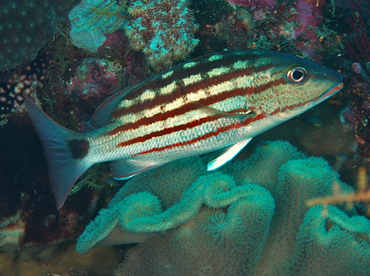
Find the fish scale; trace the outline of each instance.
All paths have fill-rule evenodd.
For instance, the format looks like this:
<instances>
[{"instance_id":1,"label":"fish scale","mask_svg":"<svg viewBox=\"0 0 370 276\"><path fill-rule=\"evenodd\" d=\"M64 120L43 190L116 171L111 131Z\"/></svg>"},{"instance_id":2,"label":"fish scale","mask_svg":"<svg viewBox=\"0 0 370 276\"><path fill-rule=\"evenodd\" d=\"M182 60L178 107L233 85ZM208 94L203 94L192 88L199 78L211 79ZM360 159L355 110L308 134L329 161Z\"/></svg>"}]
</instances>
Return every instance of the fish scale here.
<instances>
[{"instance_id":1,"label":"fish scale","mask_svg":"<svg viewBox=\"0 0 370 276\"><path fill-rule=\"evenodd\" d=\"M265 131L308 110L342 89L342 76L334 71L297 57L281 53L269 51L246 50L226 52L200 57L176 66L144 82L116 93L97 108L92 119L95 130L85 133L79 133L68 130L54 122L27 97L25 101L31 118L44 146L49 169L50 182L57 202L57 207L61 208L72 186L84 171L96 163L110 161L113 175L117 179L126 179L144 171L155 168L173 160L185 157L219 151L212 154L207 169L214 170L226 163L245 147L252 138Z\"/></svg>"}]
</instances>

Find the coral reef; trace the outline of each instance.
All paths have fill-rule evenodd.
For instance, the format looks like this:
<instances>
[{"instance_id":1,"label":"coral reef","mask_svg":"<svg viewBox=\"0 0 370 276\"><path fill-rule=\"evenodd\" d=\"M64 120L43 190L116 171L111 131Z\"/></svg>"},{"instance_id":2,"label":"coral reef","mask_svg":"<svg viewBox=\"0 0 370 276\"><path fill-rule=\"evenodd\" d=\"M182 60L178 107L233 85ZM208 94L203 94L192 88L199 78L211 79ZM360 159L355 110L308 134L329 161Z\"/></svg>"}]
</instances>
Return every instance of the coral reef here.
<instances>
[{"instance_id":1,"label":"coral reef","mask_svg":"<svg viewBox=\"0 0 370 276\"><path fill-rule=\"evenodd\" d=\"M350 101L348 109L344 111L342 115L344 120L350 124L354 128L356 137L358 141L358 146L356 152L355 152L357 159L354 165L357 165L364 161L367 161L370 151L370 130L368 126L368 122L370 118L370 75L370 43L364 18L358 5L356 5L354 14L347 18L352 30L351 33L345 36L346 48L346 55L351 58L351 73L348 75L350 88L347 91ZM369 167L369 162L366 166Z\"/></svg>"},{"instance_id":2,"label":"coral reef","mask_svg":"<svg viewBox=\"0 0 370 276\"><path fill-rule=\"evenodd\" d=\"M350 15L347 19L351 27L351 33L345 36L345 39L347 47L347 54L355 61L359 62L362 66L363 70L365 70L369 75L370 71L370 40L368 36L367 30L366 23L362 14L359 6L357 4L355 11L351 17ZM362 73L361 71L357 73ZM370 81L370 78L367 80ZM367 11L370 12L370 10Z\"/></svg>"},{"instance_id":3,"label":"coral reef","mask_svg":"<svg viewBox=\"0 0 370 276\"><path fill-rule=\"evenodd\" d=\"M81 97L87 98L90 96L98 96L102 100L110 94L118 84L119 80L117 73L121 70L120 66L116 66L112 63L108 61L104 60L99 60L95 58L88 58L83 60L81 64L77 69L74 77L70 81L67 87L67 91L70 93L75 93Z\"/></svg>"},{"instance_id":4,"label":"coral reef","mask_svg":"<svg viewBox=\"0 0 370 276\"><path fill-rule=\"evenodd\" d=\"M202 208L192 221L183 225L176 231L164 238L157 236L148 241L143 243L128 253L126 260L114 275L245 275L247 271L254 272L260 258L269 230L269 226L274 210L273 200L267 191L257 186L250 185L249 187L257 188L247 196L233 202L228 208L226 213L219 209ZM147 264L142 267L142 263Z\"/></svg>"},{"instance_id":5,"label":"coral reef","mask_svg":"<svg viewBox=\"0 0 370 276\"><path fill-rule=\"evenodd\" d=\"M226 214L221 210L215 210L203 209L192 222L184 225L167 237L156 237L141 244L129 252L127 258L114 275L118 276L129 275L171 275L175 274L198 275L263 275L259 267L258 261L264 258L266 253L259 254L261 248L265 247L264 235L267 228L261 227L261 223L266 222L265 209L255 209L256 205L245 205L240 211L238 223L228 224L233 211L238 207L242 207L240 201L232 204ZM369 257L369 246L367 241L357 241L363 232L369 233L369 221L361 217L348 218L348 216L334 207L330 206L327 218L322 216L320 207L313 208L308 211L298 234L296 247L291 246L292 256L284 263L277 263L281 258L269 259L270 263L265 263L267 270L273 275L366 275L369 271L369 261L361 259ZM260 231L261 236L255 234L255 230ZM252 224L251 220L257 216ZM330 229L325 225L330 224Z\"/></svg>"},{"instance_id":6,"label":"coral reef","mask_svg":"<svg viewBox=\"0 0 370 276\"><path fill-rule=\"evenodd\" d=\"M311 30L308 29L311 27L318 27L321 22L321 12L323 5L324 0L297 0L295 8L297 13L297 20L300 24L300 27L295 28L294 33L295 36L302 35L306 36L308 38L313 39L317 39L316 34Z\"/></svg>"},{"instance_id":7,"label":"coral reef","mask_svg":"<svg viewBox=\"0 0 370 276\"><path fill-rule=\"evenodd\" d=\"M290 20L295 19L299 24L295 27L293 31L293 35L295 39L299 36L302 35L308 38L313 39L313 38L317 39L317 37L313 30L314 27L318 27L321 22L321 13L323 6L324 0L297 0L294 6L294 9L290 9L294 14L294 16L290 18ZM281 11L282 6L286 9L285 5L290 5L287 3L283 5L274 0L228 0L233 5L240 5L249 8L255 9L255 18L257 21L262 19L264 17L263 13L270 13L269 10L274 9Z\"/></svg>"},{"instance_id":8,"label":"coral reef","mask_svg":"<svg viewBox=\"0 0 370 276\"><path fill-rule=\"evenodd\" d=\"M328 58L332 64L334 60L338 60L338 55L343 52L340 50L341 44L338 40L337 33L343 30L338 27L340 23L338 18L333 18L326 20L322 23L323 18L322 14L324 10L332 5L322 1L309 1L305 0L291 1L260 1L248 0L246 1L229 1L231 4L240 4L235 7L235 12L227 15L223 15L220 22L200 30L201 35L207 34L207 39L213 38L213 40L217 39L217 43L224 39L228 49L248 48L267 49L265 48L296 54L318 62ZM211 47L209 42L202 39L200 43L207 42L207 46ZM329 49L335 50L328 57L328 52ZM331 23L331 28L326 27ZM212 41L214 45L216 41Z\"/></svg>"},{"instance_id":9,"label":"coral reef","mask_svg":"<svg viewBox=\"0 0 370 276\"><path fill-rule=\"evenodd\" d=\"M70 243L65 245L64 245L62 249L52 253L49 252L53 250L52 248L44 248L42 252L39 255L41 258L31 258L25 254L33 255L35 249L31 247L26 249L21 249L21 254L19 257L14 253L8 253L0 252L0 275L13 276L69 276L111 276L118 265L120 263L116 248L100 248L92 251L86 255L82 255L75 251L75 243ZM51 254L53 258L48 258Z\"/></svg>"},{"instance_id":10,"label":"coral reef","mask_svg":"<svg viewBox=\"0 0 370 276\"><path fill-rule=\"evenodd\" d=\"M275 0L228 0L229 3L235 6L238 5L245 6L250 8L254 7L269 8L274 8L275 6Z\"/></svg>"},{"instance_id":11,"label":"coral reef","mask_svg":"<svg viewBox=\"0 0 370 276\"><path fill-rule=\"evenodd\" d=\"M69 33L70 36L74 45L80 48L86 49L93 53L97 52L98 48L104 44L106 40L105 34L112 33L117 30L123 29L127 22L125 12L126 14L126 4L110 0L82 0L80 4L75 6L70 12L68 16L71 23L71 29Z\"/></svg>"},{"instance_id":12,"label":"coral reef","mask_svg":"<svg viewBox=\"0 0 370 276\"><path fill-rule=\"evenodd\" d=\"M225 0L205 0L201 1L191 1L190 6L191 9L197 13L193 13L197 23L200 24L200 28L206 25L213 25L219 21L227 14L234 11L230 4Z\"/></svg>"},{"instance_id":13,"label":"coral reef","mask_svg":"<svg viewBox=\"0 0 370 276\"><path fill-rule=\"evenodd\" d=\"M28 94L31 98L35 98L35 88L41 86L48 74L49 58L48 51L45 49L40 51L34 60L21 68L14 69L8 72L0 72L0 114L7 114L11 112L18 112L24 110L23 99L23 93Z\"/></svg>"},{"instance_id":14,"label":"coral reef","mask_svg":"<svg viewBox=\"0 0 370 276\"><path fill-rule=\"evenodd\" d=\"M133 22L125 27L125 31L130 41L132 48L136 50L142 50L146 57L149 64L157 71L167 68L175 62L180 60L186 58L197 44L198 40L193 38L195 30L199 27L195 24L192 12L188 9L186 0L144 0L142 1L135 1L131 7L129 7L128 12L132 18Z\"/></svg>"},{"instance_id":15,"label":"coral reef","mask_svg":"<svg viewBox=\"0 0 370 276\"><path fill-rule=\"evenodd\" d=\"M117 31L110 34L106 34L107 39L101 47L96 55L93 56L87 51L74 47L71 40L68 35L68 26L63 26L64 32L49 44L49 50L50 62L48 70L49 74L43 83L43 87L37 90L37 97L43 108L54 120L63 125L78 130L86 130L86 123L90 118L95 110L102 102L106 97L116 89L120 89L146 79L148 72L143 70L144 58L142 54L135 51L128 52L129 44L127 39L123 31Z\"/></svg>"},{"instance_id":16,"label":"coral reef","mask_svg":"<svg viewBox=\"0 0 370 276\"><path fill-rule=\"evenodd\" d=\"M307 201L307 206L310 207L317 205L324 205L325 208L329 204L339 204L346 203L348 207L352 207L354 203L361 203L367 217L370 217L370 192L367 175L366 168L364 167L359 167L357 180L356 187L356 192L352 192L350 193L342 191L339 186L334 181L333 186L333 196L313 198Z\"/></svg>"},{"instance_id":17,"label":"coral reef","mask_svg":"<svg viewBox=\"0 0 370 276\"><path fill-rule=\"evenodd\" d=\"M79 234L97 207L98 192L90 190L79 196L79 200L72 201L60 212L56 211L53 197L48 186L47 172L42 147L30 122L25 116L14 113L9 117L9 122L1 128L0 141L4 145L0 150L0 161L2 165L0 171L0 250L21 254L25 248L33 248L35 256L50 245L57 245L65 241L71 240ZM51 256L54 250L49 250Z\"/></svg>"},{"instance_id":18,"label":"coral reef","mask_svg":"<svg viewBox=\"0 0 370 276\"><path fill-rule=\"evenodd\" d=\"M121 243L121 238L128 243L132 242L134 237L138 242L152 235L136 236L131 237L126 230L126 233L130 238L125 237L125 234L118 236L119 240L104 240L116 227L119 234L122 232L119 226L117 228L119 217L115 212L118 210L116 206L123 204L127 206L128 202L123 202L124 199L139 193L155 204L159 200L154 197L161 195L161 209L167 210L177 203L186 189L190 187L205 171L200 160L195 158L190 164L188 159L183 159L175 162L173 166L169 166L161 167L155 170L137 176L126 184L124 189L120 189L119 191L109 203L108 208L100 211L101 215L94 220L88 227L91 231L86 231L84 235L80 236L77 247L80 252L85 252L100 242L99 246L108 244L111 245ZM162 185L158 185L151 180L160 178L163 175L169 176L161 181ZM110 220L113 224L106 226ZM148 207L148 211L157 211L154 209L150 210ZM158 204L152 206L159 208ZM134 212L130 213L135 216ZM161 210L157 209L158 213ZM146 203L145 205L150 206ZM134 209L129 209L133 211Z\"/></svg>"},{"instance_id":19,"label":"coral reef","mask_svg":"<svg viewBox=\"0 0 370 276\"><path fill-rule=\"evenodd\" d=\"M0 16L1 20L0 25L0 55L0 70L23 64L23 59L30 60L35 58L39 50L45 46L53 36L54 30L54 25L53 21L59 18L63 18L69 10L73 4L77 2L76 0L46 0L40 1L21 0L17 1L2 1L0 5Z\"/></svg>"},{"instance_id":20,"label":"coral reef","mask_svg":"<svg viewBox=\"0 0 370 276\"><path fill-rule=\"evenodd\" d=\"M327 213L324 216L320 205L312 208L307 212L298 234L296 247L293 255L285 265L277 270L278 275L366 275L370 274L369 248L369 239L370 221L363 217L359 216L348 217L345 213L332 206L328 207Z\"/></svg>"},{"instance_id":21,"label":"coral reef","mask_svg":"<svg viewBox=\"0 0 370 276\"><path fill-rule=\"evenodd\" d=\"M305 204L308 199L332 195L332 183L336 181L342 190L350 193L352 189L340 181L339 175L328 166L327 162L320 158L312 157L307 158L289 143L276 141L259 148L250 158L228 165L219 172L207 174L201 159L197 157L177 161L157 170L143 174L127 183L116 195L109 204L107 209L101 210L97 218L89 224L85 231L78 239L77 250L84 253L95 246L143 242L130 251L121 267L116 271L116 275L164 275L181 274L185 271L191 271L190 275L252 275L262 275L278 273L290 275L311 275L306 270L314 265L316 271L323 271L328 275L365 274L370 272L370 267L368 262L370 223L366 218L357 215L354 209L345 209L343 204L337 207L330 206L324 209L320 206L310 208ZM350 256L350 250L356 250L357 254ZM302 259L303 255L312 255L312 258ZM341 265L336 264L342 254ZM189 179L185 176L189 172ZM335 250L329 249L335 246Z\"/></svg>"},{"instance_id":22,"label":"coral reef","mask_svg":"<svg viewBox=\"0 0 370 276\"><path fill-rule=\"evenodd\" d=\"M28 1L20 0L0 3L0 71L0 107L0 164L0 251L0 275L111 275L123 257L128 257L116 274L166 275L170 272L189 274L189 267L202 275L228 274L243 275L253 270L255 274L314 275L369 275L369 264L358 260L368 260L368 221L346 206L355 207L360 214L369 203L369 186L357 187L357 194L347 187L322 159L308 158L287 143L267 144L263 140L287 139L305 153L325 157L345 177L358 171L350 167L353 163L369 167L368 157L370 153L369 108L369 29L370 1L357 0L357 9L347 0L326 1L230 0L167 0L138 0ZM194 57L212 52L247 48L269 49L307 57L333 69L341 69L349 91L334 99L332 105L326 104L274 130L255 138L237 158L243 160L258 143L257 152L245 161L235 161L216 173L207 175L201 158L184 159L138 176L128 182L88 228L95 236L89 237L86 232L79 240L79 251L89 250L84 256L75 251L74 239L82 232L96 207L105 206L116 189L106 185L106 178L110 176L108 165L97 166L80 179L64 209L57 214L49 188L43 151L24 112L22 92L29 94L56 121L75 130L88 130L87 122L94 110L115 87L120 89L142 81L188 56ZM335 119L349 100L351 105L344 115L349 125ZM107 248L89 248L141 242L142 244ZM124 214L128 221L117 215L123 211L118 206L126 207ZM79 3L69 14L69 20L65 20L68 9ZM144 227L154 223L156 227L149 231ZM358 147L353 160L354 142ZM135 246L127 256L124 251ZM111 227L104 228L104 223L110 223ZM213 201L220 198L230 202ZM166 224L157 219L165 218Z\"/></svg>"},{"instance_id":23,"label":"coral reef","mask_svg":"<svg viewBox=\"0 0 370 276\"><path fill-rule=\"evenodd\" d=\"M256 205L259 200L263 201L271 206L260 206L261 209L266 208L266 221L267 225L271 219L273 213L274 205L272 198L269 201L264 195L262 200L259 198L259 194L265 192L264 189L254 185L245 185L237 187L231 177L220 173L215 173L198 178L183 195L179 202L166 210L162 211L160 202L157 197L149 193L136 193L126 198L121 202L108 209L101 211L98 218L86 228L85 233L78 238L77 250L81 253L84 253L97 243L96 236L100 239L105 239L112 230L119 225L124 232L139 233L157 233L166 231L174 228L187 222L197 214L203 205L215 208L223 208L236 201L243 201L243 205L247 203L256 201ZM230 220L237 219L242 219L231 215ZM232 213L237 216L238 211L234 210ZM239 206L234 208L240 210ZM208 183L213 183L212 187Z\"/></svg>"}]
</instances>

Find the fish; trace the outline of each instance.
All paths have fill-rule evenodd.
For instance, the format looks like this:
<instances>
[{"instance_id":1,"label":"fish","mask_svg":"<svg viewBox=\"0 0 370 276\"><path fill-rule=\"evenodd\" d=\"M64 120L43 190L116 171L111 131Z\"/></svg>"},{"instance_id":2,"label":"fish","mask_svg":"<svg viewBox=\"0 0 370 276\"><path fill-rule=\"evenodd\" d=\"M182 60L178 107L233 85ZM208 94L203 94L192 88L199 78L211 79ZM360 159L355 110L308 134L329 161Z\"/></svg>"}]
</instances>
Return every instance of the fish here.
<instances>
[{"instance_id":1,"label":"fish","mask_svg":"<svg viewBox=\"0 0 370 276\"><path fill-rule=\"evenodd\" d=\"M343 86L343 77L335 71L295 56L278 52L261 50L242 50L240 51L228 51L202 56L182 63L162 72L150 79L117 92L103 102L95 111L91 120L94 130L82 133L72 131L58 124L49 117L28 96L24 99L29 115L43 145L47 162L50 182L58 210L62 207L74 183L86 170L95 164L103 162L111 162L111 170L115 180L128 179L138 174L158 167L177 159L210 153L210 159L207 167L208 171L215 170L234 158L254 137L310 109L338 92Z\"/></svg>"}]
</instances>

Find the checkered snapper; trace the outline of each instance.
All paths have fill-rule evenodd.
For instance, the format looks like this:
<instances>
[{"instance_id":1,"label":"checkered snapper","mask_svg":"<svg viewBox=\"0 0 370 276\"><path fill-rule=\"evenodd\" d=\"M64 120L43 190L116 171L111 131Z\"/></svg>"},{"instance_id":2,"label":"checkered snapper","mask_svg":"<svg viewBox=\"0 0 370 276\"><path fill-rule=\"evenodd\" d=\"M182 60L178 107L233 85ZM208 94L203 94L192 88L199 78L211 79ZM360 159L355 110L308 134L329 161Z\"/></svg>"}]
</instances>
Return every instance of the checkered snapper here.
<instances>
[{"instance_id":1,"label":"checkered snapper","mask_svg":"<svg viewBox=\"0 0 370 276\"><path fill-rule=\"evenodd\" d=\"M146 81L118 92L109 98L96 109L92 119L95 130L84 133L77 133L62 127L52 120L34 103L25 95L25 101L29 114L44 147L49 171L49 176L58 209L62 207L69 192L77 179L92 165L102 162L110 161L113 175L116 179L127 179L140 173L163 165L176 159L213 152L210 156L207 170L217 169L238 154L249 142L255 136L310 109L336 93L343 87L342 76L334 71L297 57L277 52L246 50L244 51L233 51L203 56L178 65Z\"/></svg>"}]
</instances>

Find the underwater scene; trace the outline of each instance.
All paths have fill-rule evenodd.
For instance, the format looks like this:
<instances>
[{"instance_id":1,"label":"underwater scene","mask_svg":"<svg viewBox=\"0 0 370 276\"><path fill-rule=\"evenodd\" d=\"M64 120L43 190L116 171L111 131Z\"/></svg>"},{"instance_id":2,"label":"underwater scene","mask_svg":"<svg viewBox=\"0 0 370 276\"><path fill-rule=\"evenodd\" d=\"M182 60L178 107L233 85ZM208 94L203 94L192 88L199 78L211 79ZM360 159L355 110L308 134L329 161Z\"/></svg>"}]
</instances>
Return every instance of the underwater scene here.
<instances>
[{"instance_id":1,"label":"underwater scene","mask_svg":"<svg viewBox=\"0 0 370 276\"><path fill-rule=\"evenodd\" d=\"M370 25L370 0L17 0L0 2L0 276L25 276L224 275L302 275L370 275Z\"/></svg>"}]
</instances>

